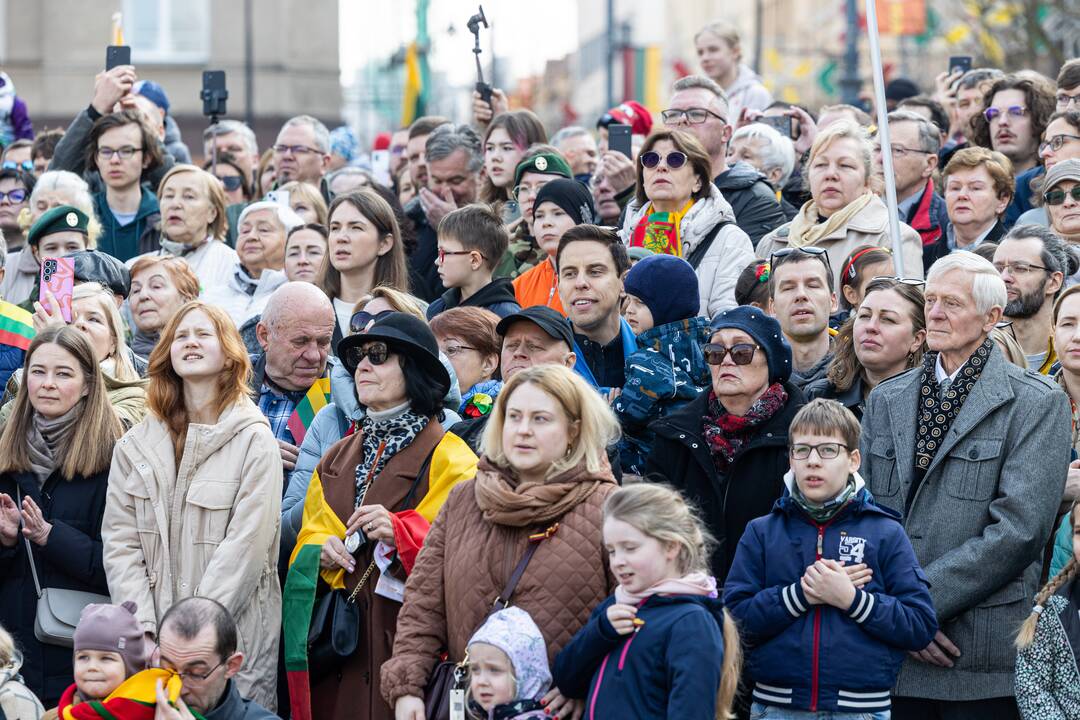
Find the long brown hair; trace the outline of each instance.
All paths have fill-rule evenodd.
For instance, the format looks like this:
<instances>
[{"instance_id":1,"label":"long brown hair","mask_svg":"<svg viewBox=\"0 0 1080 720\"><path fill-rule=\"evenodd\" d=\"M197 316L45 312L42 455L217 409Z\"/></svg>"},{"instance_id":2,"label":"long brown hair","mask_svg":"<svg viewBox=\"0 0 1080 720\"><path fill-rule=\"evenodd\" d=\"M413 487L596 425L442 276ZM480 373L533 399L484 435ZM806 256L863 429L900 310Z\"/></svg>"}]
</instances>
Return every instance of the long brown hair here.
<instances>
[{"instance_id":1,"label":"long brown hair","mask_svg":"<svg viewBox=\"0 0 1080 720\"><path fill-rule=\"evenodd\" d=\"M613 519L622 521L665 546L675 545L679 551L676 560L679 572L685 575L697 572L708 573L708 559L716 542L701 517L700 511L692 505L674 488L662 484L640 483L621 488L608 497L603 508L603 520ZM740 640L736 624L727 609L724 609L722 627L724 651L715 717L722 720L734 717L732 707L741 672L742 658Z\"/></svg>"},{"instance_id":2,"label":"long brown hair","mask_svg":"<svg viewBox=\"0 0 1080 720\"><path fill-rule=\"evenodd\" d=\"M347 203L352 206L374 225L379 237L392 236L391 250L375 259L374 286L385 285L407 292L411 291L400 227L390 204L372 189L364 188L353 192L337 196L330 205L327 222L331 221L338 207ZM341 273L329 262L333 252L328 240L328 251L323 262L323 290L331 300L337 299L341 291Z\"/></svg>"},{"instance_id":3,"label":"long brown hair","mask_svg":"<svg viewBox=\"0 0 1080 720\"><path fill-rule=\"evenodd\" d=\"M1035 638L1036 628L1040 616L1044 611L1046 602L1065 584L1074 578L1080 565L1074 553L1067 563L1042 589L1036 597L1032 611L1022 624L1014 644L1021 651L1031 645ZM1069 513L1070 526L1075 527L1077 510L1080 506L1080 502L1074 502Z\"/></svg>"},{"instance_id":4,"label":"long brown hair","mask_svg":"<svg viewBox=\"0 0 1080 720\"><path fill-rule=\"evenodd\" d=\"M835 351L833 359L827 368L827 378L840 392L850 389L856 378L864 374L864 369L855 352L853 337L854 315L841 326L834 343ZM923 293L919 287L889 278L882 278L871 281L867 286L864 298L874 292L881 290L893 290L909 303L908 314L912 324L913 334L926 328ZM926 347L925 339L923 343L909 358L908 367L914 367L921 363Z\"/></svg>"},{"instance_id":5,"label":"long brown hair","mask_svg":"<svg viewBox=\"0 0 1080 720\"><path fill-rule=\"evenodd\" d=\"M149 358L148 374L147 405L150 412L165 424L173 441L176 464L180 463L189 421L188 411L184 402L183 381L176 373L171 362L171 347L179 324L186 315L197 310L204 312L213 325L224 356L224 365L218 377L215 410L218 415L231 406L250 396L249 380L252 372L249 356L232 319L220 308L196 300L184 304L169 321L160 334L160 338Z\"/></svg>"},{"instance_id":6,"label":"long brown hair","mask_svg":"<svg viewBox=\"0 0 1080 720\"><path fill-rule=\"evenodd\" d=\"M73 327L65 325L46 329L38 333L28 348L23 368L23 381L16 396L14 408L0 438L0 472L31 470L27 439L35 411L29 400L29 370L35 353L42 345L53 344L70 353L76 360L82 373L87 394L77 405L80 417L74 425L71 436L65 446L57 448L57 468L66 481L79 476L89 476L104 471L110 466L115 442L123 433L122 425L109 401L100 369L87 336Z\"/></svg>"},{"instance_id":7,"label":"long brown hair","mask_svg":"<svg viewBox=\"0 0 1080 720\"><path fill-rule=\"evenodd\" d=\"M523 109L500 113L491 120L482 138L482 149L486 147L489 138L494 130L500 128L504 129L517 149L523 152L535 143L547 143L548 139L546 131L540 118L530 110ZM509 200L511 187L495 187L486 173L480 187L479 196L480 202L493 203ZM512 172L517 168L507 168Z\"/></svg>"}]
</instances>

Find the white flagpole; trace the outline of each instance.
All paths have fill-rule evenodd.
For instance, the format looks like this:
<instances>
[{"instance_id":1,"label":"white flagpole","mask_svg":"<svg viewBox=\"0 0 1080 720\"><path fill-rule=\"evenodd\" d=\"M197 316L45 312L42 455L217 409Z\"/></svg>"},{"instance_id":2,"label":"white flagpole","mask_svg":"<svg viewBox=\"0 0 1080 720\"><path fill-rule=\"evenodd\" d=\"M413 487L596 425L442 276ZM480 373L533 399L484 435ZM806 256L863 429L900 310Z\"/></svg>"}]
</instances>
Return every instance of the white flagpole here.
<instances>
[{"instance_id":1,"label":"white flagpole","mask_svg":"<svg viewBox=\"0 0 1080 720\"><path fill-rule=\"evenodd\" d=\"M892 240L894 268L897 276L904 277L905 270L901 250L900 225L898 215L895 181L887 116L888 112L886 103L885 90L881 57L876 7L876 0L866 0L866 20L870 48L878 129L886 193L886 201L889 217L889 227Z\"/></svg>"}]
</instances>

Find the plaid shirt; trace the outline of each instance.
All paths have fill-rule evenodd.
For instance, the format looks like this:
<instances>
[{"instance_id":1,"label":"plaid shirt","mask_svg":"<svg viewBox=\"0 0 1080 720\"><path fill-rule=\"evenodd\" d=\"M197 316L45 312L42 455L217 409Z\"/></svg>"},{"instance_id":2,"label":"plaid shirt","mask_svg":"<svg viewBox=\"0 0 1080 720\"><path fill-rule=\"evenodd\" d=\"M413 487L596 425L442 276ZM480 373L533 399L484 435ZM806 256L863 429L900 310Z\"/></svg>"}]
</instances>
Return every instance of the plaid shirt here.
<instances>
[{"instance_id":1,"label":"plaid shirt","mask_svg":"<svg viewBox=\"0 0 1080 720\"><path fill-rule=\"evenodd\" d=\"M281 390L264 381L261 387L258 402L259 410L266 418L276 439L295 445L295 440L288 426L288 422L298 403L305 395L304 391L289 392Z\"/></svg>"}]
</instances>

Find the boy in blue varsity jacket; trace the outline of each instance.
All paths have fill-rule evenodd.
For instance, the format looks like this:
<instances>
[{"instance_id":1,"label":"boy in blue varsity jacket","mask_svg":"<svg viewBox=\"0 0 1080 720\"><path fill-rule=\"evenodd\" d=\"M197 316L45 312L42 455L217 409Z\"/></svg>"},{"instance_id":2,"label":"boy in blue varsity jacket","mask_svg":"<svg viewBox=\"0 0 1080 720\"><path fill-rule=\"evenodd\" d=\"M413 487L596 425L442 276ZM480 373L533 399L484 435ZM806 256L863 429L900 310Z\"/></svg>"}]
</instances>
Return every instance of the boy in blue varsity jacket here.
<instances>
[{"instance_id":1,"label":"boy in blue varsity jacket","mask_svg":"<svg viewBox=\"0 0 1080 720\"><path fill-rule=\"evenodd\" d=\"M789 430L791 469L785 477L788 493L776 502L771 513L750 523L740 541L725 585L724 602L736 619L748 645L747 670L752 680L753 714L771 705L769 716L784 720L816 717L819 712L831 712L834 719L889 717L890 695L906 652L925 649L938 630L928 584L897 514L876 505L858 473L860 425L851 412L834 400L816 399L798 411Z\"/></svg>"}]
</instances>

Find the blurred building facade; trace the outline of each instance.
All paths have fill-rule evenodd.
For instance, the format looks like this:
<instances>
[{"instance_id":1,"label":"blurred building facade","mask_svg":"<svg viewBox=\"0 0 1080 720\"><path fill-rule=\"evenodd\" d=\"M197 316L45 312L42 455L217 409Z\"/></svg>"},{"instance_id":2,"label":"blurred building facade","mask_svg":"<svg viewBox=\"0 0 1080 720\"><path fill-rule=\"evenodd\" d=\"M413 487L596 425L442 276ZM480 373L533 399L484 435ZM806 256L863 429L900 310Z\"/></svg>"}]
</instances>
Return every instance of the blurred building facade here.
<instances>
[{"instance_id":1,"label":"blurred building facade","mask_svg":"<svg viewBox=\"0 0 1080 720\"><path fill-rule=\"evenodd\" d=\"M200 95L203 69L225 70L229 92L228 117L244 120L248 115L245 34L250 27L252 38L252 115L261 148L270 147L284 119L304 111L321 119L331 128L340 124L342 98L338 45L338 0L0 0L0 61L29 108L36 129L64 126L91 101L95 74L104 69L106 46L110 44L112 13L123 12L125 42L132 47L132 61L140 78L156 81L164 87L184 139L195 157L201 155L201 132L206 125ZM250 6L250 24L245 15Z\"/></svg>"}]
</instances>

